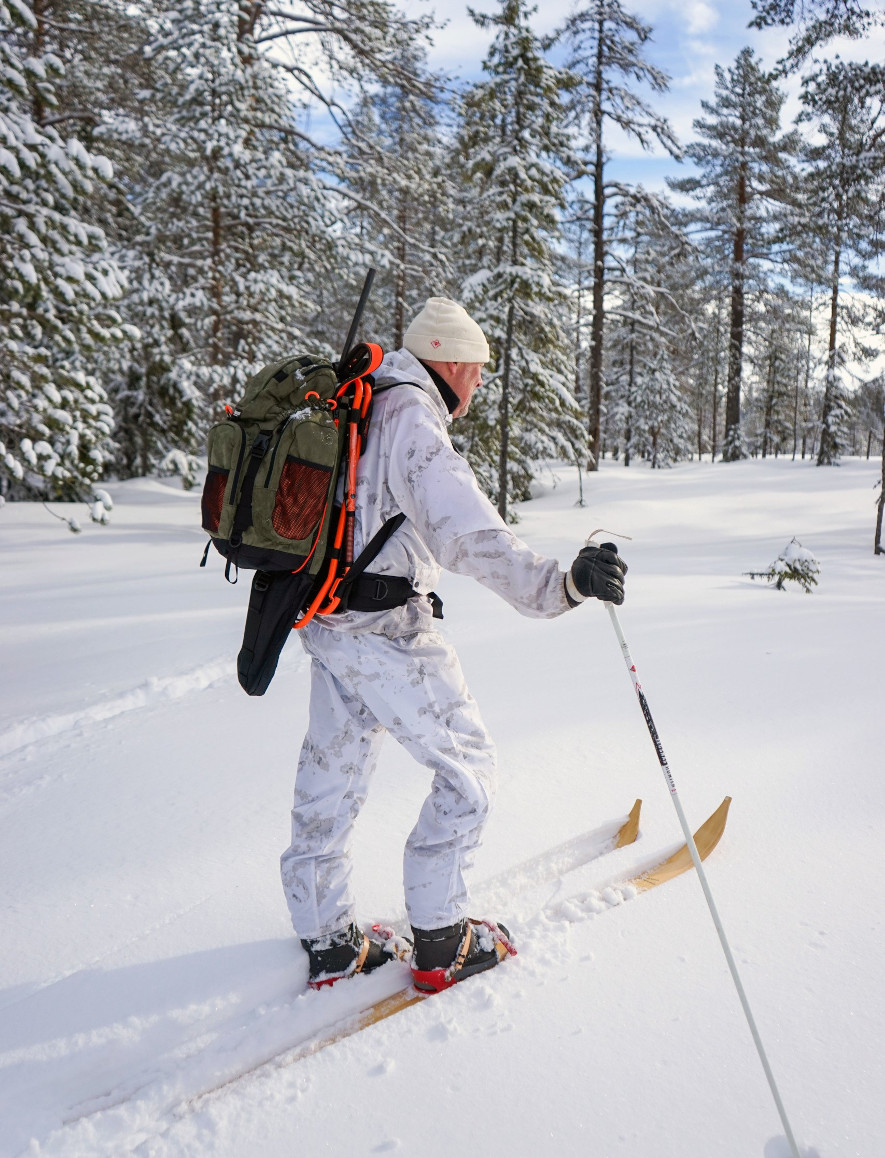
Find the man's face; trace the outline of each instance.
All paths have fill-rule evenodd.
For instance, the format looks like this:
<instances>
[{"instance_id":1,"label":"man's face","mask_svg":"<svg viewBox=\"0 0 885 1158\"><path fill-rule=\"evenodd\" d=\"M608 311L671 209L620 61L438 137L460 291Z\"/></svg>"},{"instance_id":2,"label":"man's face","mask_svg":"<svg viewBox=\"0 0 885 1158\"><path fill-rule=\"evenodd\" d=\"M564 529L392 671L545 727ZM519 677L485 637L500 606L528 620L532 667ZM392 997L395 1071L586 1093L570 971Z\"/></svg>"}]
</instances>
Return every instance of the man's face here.
<instances>
[{"instance_id":1,"label":"man's face","mask_svg":"<svg viewBox=\"0 0 885 1158\"><path fill-rule=\"evenodd\" d=\"M446 369L443 375L448 383L460 400L460 404L453 413L452 418L460 418L468 412L472 397L475 392L483 383L482 375L483 363L450 363L446 363Z\"/></svg>"}]
</instances>

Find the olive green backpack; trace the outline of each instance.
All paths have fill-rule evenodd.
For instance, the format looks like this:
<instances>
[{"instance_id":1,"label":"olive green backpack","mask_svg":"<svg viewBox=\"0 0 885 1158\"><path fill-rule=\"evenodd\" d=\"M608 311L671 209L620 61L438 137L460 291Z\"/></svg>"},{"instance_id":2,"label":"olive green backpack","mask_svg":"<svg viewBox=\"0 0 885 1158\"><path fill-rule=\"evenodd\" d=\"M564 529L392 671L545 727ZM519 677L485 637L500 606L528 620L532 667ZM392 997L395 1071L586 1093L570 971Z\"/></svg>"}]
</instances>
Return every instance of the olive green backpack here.
<instances>
[{"instance_id":1,"label":"olive green backpack","mask_svg":"<svg viewBox=\"0 0 885 1158\"><path fill-rule=\"evenodd\" d=\"M202 525L210 537L201 565L205 565L211 544L226 559L225 576L234 583L240 568L255 570L243 643L237 662L240 683L250 695L262 695L272 679L280 653L292 628L301 628L316 614L328 614L346 607L349 590L404 518L401 514L387 521L355 560L353 554L356 466L369 428L374 371L383 359L380 346L360 343L338 365L310 355L294 356L267 366L247 382L244 395L208 433L208 471L202 495ZM413 593L406 580L390 582L407 584L397 596Z\"/></svg>"}]
</instances>

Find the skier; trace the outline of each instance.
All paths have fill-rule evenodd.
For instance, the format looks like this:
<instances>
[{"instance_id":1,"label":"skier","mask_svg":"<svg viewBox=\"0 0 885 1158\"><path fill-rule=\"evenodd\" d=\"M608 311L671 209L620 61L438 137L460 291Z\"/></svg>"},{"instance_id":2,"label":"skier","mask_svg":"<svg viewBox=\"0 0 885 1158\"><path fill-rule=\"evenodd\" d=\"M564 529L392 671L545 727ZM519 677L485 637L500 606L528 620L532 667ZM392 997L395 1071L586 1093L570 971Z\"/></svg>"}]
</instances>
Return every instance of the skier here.
<instances>
[{"instance_id":1,"label":"skier","mask_svg":"<svg viewBox=\"0 0 885 1158\"><path fill-rule=\"evenodd\" d=\"M417 988L436 991L497 964L512 948L505 926L469 920L466 880L496 791L496 754L453 649L433 623L441 605L432 590L442 568L475 577L527 617L553 618L591 597L622 604L626 566L614 550L589 545L581 549L568 573L518 540L479 488L470 466L452 447L446 424L466 414L490 355L483 331L458 303L433 296L407 328L402 349L386 354L377 374L371 431L358 466L355 544L356 552L397 512L406 516L351 592L347 611L316 618L298 633L312 661L308 731L299 757L292 813L292 844L281 857L282 880L294 928L308 954L312 987L371 970L404 953L404 944L385 929L368 936L356 925L351 884L350 839L387 731L433 774L431 789L404 849L404 891L414 942L413 981Z\"/></svg>"}]
</instances>

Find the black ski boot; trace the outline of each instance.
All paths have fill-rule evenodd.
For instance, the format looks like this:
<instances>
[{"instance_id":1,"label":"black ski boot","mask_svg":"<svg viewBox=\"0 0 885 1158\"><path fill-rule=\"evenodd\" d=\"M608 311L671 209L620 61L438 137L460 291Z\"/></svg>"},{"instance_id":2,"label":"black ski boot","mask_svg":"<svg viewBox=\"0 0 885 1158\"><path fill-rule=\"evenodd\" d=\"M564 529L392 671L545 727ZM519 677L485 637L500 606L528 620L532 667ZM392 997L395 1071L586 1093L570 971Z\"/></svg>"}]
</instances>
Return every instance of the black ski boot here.
<instances>
[{"instance_id":1,"label":"black ski boot","mask_svg":"<svg viewBox=\"0 0 885 1158\"><path fill-rule=\"evenodd\" d=\"M412 945L406 938L398 937L393 930L379 925L373 925L371 936L364 934L357 925L352 923L345 929L323 937L310 940L302 939L301 943L309 957L309 987L315 989L330 986L340 979L362 973L369 973L392 960L406 960L411 953Z\"/></svg>"},{"instance_id":2,"label":"black ski boot","mask_svg":"<svg viewBox=\"0 0 885 1158\"><path fill-rule=\"evenodd\" d=\"M493 922L469 919L452 926L431 930L421 930L413 927L415 945L412 961L413 982L416 989L426 992L436 992L446 989L470 976L494 967L508 955L516 956L516 947L511 943L508 928Z\"/></svg>"}]
</instances>

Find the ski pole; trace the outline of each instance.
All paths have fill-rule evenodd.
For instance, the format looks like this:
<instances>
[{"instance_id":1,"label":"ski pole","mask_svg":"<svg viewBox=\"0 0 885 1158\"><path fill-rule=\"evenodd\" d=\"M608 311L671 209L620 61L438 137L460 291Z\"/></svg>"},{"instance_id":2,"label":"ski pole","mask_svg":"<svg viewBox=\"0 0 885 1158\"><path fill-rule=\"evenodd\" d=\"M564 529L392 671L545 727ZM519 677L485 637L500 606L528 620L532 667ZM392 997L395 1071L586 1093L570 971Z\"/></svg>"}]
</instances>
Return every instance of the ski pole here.
<instances>
[{"instance_id":1,"label":"ski pole","mask_svg":"<svg viewBox=\"0 0 885 1158\"><path fill-rule=\"evenodd\" d=\"M666 782L675 808L720 941L754 1042L789 1144L793 1158L801 1158L786 1112L747 998L729 943L712 895L709 883L693 836L687 821L659 736L638 678L637 671L613 604L606 602L606 607L610 617Z\"/></svg>"},{"instance_id":2,"label":"ski pole","mask_svg":"<svg viewBox=\"0 0 885 1158\"><path fill-rule=\"evenodd\" d=\"M375 276L376 272L374 268L369 268L345 342L340 361L343 364L352 347L358 326L362 317Z\"/></svg>"}]
</instances>

